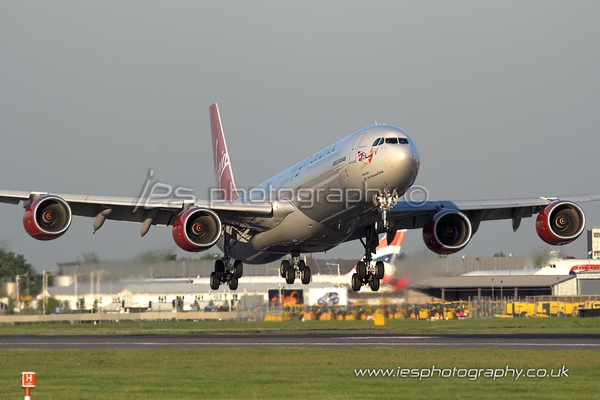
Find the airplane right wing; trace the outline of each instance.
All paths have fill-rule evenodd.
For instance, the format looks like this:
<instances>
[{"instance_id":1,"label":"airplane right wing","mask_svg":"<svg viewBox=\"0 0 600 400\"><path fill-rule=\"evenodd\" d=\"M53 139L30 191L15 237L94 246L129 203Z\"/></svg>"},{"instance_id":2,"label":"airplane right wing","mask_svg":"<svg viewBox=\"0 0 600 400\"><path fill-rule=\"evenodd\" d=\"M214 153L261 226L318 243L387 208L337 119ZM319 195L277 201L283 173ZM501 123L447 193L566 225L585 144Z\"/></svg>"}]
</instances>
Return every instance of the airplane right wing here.
<instances>
[{"instance_id":1,"label":"airplane right wing","mask_svg":"<svg viewBox=\"0 0 600 400\"><path fill-rule=\"evenodd\" d=\"M286 201L262 202L252 202L237 200L194 201L181 199L151 198L146 199L130 197L102 196L2 190L0 194L0 202L12 204L24 203L25 208L24 223L26 231L35 238L42 240L49 240L60 236L70 227L72 215L94 218L93 228L94 232L101 228L106 219L142 223L141 233L143 237L152 225L169 226L182 225L183 230L188 230L183 236L192 236L203 237L207 235L206 229L210 229L215 242L220 234L220 225L224 223L240 228L262 231L277 223L295 209ZM194 233L193 229L201 230Z\"/></svg>"}]
</instances>

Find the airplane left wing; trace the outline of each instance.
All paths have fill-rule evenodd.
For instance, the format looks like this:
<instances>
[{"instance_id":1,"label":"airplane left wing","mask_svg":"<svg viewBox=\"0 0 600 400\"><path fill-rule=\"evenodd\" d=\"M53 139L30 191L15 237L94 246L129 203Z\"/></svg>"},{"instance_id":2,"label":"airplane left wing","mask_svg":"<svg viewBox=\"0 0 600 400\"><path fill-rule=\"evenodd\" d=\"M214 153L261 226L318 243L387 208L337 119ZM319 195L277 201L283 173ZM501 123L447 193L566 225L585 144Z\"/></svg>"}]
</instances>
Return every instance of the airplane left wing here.
<instances>
[{"instance_id":1,"label":"airplane left wing","mask_svg":"<svg viewBox=\"0 0 600 400\"><path fill-rule=\"evenodd\" d=\"M482 221L507 219L511 221L514 232L518 229L522 219L538 214L536 228L539 236L547 243L557 245L569 243L577 238L582 232L585 226L585 218L582 210L576 203L595 201L600 201L600 194L587 194L556 197L538 197L514 199L484 200L449 200L414 202L401 201L388 211L388 219L393 225L394 229L416 229L423 228L423 236L426 244L431 250L440 254L450 254L464 248Z\"/></svg>"}]
</instances>

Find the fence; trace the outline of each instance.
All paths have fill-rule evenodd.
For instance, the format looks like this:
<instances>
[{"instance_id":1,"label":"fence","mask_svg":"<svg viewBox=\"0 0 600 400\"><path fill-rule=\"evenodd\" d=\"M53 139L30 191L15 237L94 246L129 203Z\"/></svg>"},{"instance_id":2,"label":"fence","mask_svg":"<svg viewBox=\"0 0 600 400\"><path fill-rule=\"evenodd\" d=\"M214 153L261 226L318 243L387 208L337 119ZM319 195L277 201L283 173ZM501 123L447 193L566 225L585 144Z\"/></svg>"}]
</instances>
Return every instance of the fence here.
<instances>
[{"instance_id":1,"label":"fence","mask_svg":"<svg viewBox=\"0 0 600 400\"><path fill-rule=\"evenodd\" d=\"M226 312L151 312L129 313L83 313L63 314L41 315L8 315L0 316L0 324L29 323L58 322L83 322L106 321L135 321L168 320L249 320L253 318L253 313L250 311L228 311Z\"/></svg>"}]
</instances>

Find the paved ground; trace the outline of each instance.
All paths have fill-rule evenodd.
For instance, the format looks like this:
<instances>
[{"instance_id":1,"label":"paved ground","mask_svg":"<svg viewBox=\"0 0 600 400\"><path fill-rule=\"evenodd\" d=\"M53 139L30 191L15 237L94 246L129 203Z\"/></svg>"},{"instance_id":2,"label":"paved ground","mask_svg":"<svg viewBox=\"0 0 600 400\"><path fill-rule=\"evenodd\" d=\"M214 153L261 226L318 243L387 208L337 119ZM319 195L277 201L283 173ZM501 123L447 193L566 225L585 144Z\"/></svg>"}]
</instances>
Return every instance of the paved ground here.
<instances>
[{"instance_id":1,"label":"paved ground","mask_svg":"<svg viewBox=\"0 0 600 400\"><path fill-rule=\"evenodd\" d=\"M455 348L492 347L502 349L600 349L600 335L527 335L521 334L499 335L413 335L389 333L378 334L372 332L337 331L328 333L316 332L285 332L262 334L213 334L191 335L20 335L0 335L0 349L98 349L141 348L149 349L156 348L221 348L268 347L321 347L326 348L383 346L413 348Z\"/></svg>"}]
</instances>

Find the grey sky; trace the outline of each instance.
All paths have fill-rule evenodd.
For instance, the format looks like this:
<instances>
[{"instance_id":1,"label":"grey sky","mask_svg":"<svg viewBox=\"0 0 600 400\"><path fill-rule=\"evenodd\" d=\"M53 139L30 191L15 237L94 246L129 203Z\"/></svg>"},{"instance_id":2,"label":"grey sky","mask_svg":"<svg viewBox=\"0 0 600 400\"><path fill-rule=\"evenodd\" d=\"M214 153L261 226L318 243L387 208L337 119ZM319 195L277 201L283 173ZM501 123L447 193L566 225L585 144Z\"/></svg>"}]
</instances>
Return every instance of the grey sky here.
<instances>
[{"instance_id":1,"label":"grey sky","mask_svg":"<svg viewBox=\"0 0 600 400\"><path fill-rule=\"evenodd\" d=\"M345 136L375 121L398 125L412 136L420 151L422 166L418 181L434 199L479 199L600 192L600 179L595 172L600 141L600 54L598 50L600 2L402 2L398 1L206 2L6 2L0 2L0 188L75 193L137 196L151 167L160 182L194 188L196 196L204 198L213 181L208 105L219 102L237 185L249 187ZM155 227L142 240L138 225L110 221L94 236L90 219L76 218L70 230L58 240L42 243L28 237L21 224L22 208L0 204L0 240L17 253L23 253L39 270L53 268L57 261L69 261L86 251L95 251L105 259L124 258L152 248L175 248L170 229ZM514 235L509 221L484 224L461 255L489 255L499 250L523 255L542 245L529 218ZM600 204L583 204L588 227L600 225ZM357 243L333 250L332 256L360 258L362 247ZM412 231L407 237L405 249L410 252L422 248L421 231ZM584 236L564 249L569 254L585 258L586 242Z\"/></svg>"}]
</instances>

